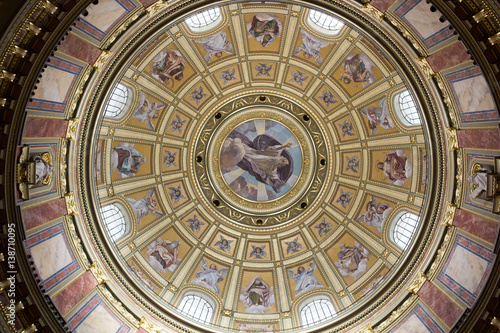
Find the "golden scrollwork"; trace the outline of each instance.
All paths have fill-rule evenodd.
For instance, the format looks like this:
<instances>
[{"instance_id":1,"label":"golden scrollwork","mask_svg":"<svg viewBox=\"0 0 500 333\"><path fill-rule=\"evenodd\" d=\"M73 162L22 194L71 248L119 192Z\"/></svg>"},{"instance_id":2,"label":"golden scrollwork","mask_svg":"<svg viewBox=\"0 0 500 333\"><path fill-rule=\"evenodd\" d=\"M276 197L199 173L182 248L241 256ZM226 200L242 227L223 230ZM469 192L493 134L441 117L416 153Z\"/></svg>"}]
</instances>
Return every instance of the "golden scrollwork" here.
<instances>
[{"instance_id":1,"label":"golden scrollwork","mask_svg":"<svg viewBox=\"0 0 500 333\"><path fill-rule=\"evenodd\" d=\"M447 202L446 205L446 209L444 217L442 223L443 226L452 226L454 217L457 207L456 205L450 202Z\"/></svg>"},{"instance_id":2,"label":"golden scrollwork","mask_svg":"<svg viewBox=\"0 0 500 333\"><path fill-rule=\"evenodd\" d=\"M161 333L163 329L159 327L154 325L143 316L142 316L139 323L139 327L140 327L144 329L150 333Z\"/></svg>"},{"instance_id":3,"label":"golden scrollwork","mask_svg":"<svg viewBox=\"0 0 500 333\"><path fill-rule=\"evenodd\" d=\"M427 280L427 278L426 274L422 271L420 270L417 274L416 278L412 281L412 283L405 289L409 292L413 294L417 294L420 289Z\"/></svg>"},{"instance_id":4,"label":"golden scrollwork","mask_svg":"<svg viewBox=\"0 0 500 333\"><path fill-rule=\"evenodd\" d=\"M379 10L375 7L368 3L367 3L362 6L362 10L364 11L374 18L380 22L382 22L384 18L384 13Z\"/></svg>"},{"instance_id":5,"label":"golden scrollwork","mask_svg":"<svg viewBox=\"0 0 500 333\"><path fill-rule=\"evenodd\" d=\"M68 103L70 106L66 113L70 115L69 117L71 117L74 113L82 95L84 90L84 88L87 82L90 77L90 74L94 71L94 67L89 65L88 65L80 76L79 82L77 83L77 87L71 98L71 99L70 103Z\"/></svg>"},{"instance_id":6,"label":"golden scrollwork","mask_svg":"<svg viewBox=\"0 0 500 333\"><path fill-rule=\"evenodd\" d=\"M148 18L150 18L154 16L160 12L165 9L169 6L169 3L165 0L161 0L156 2L147 8L146 11Z\"/></svg>"},{"instance_id":7,"label":"golden scrollwork","mask_svg":"<svg viewBox=\"0 0 500 333\"><path fill-rule=\"evenodd\" d=\"M79 215L78 210L75 199L75 193L72 191L65 195L65 199L67 208L67 211L68 215Z\"/></svg>"},{"instance_id":8,"label":"golden scrollwork","mask_svg":"<svg viewBox=\"0 0 500 333\"><path fill-rule=\"evenodd\" d=\"M372 333L374 332L371 324L370 323L366 325L358 332L361 333Z\"/></svg>"},{"instance_id":9,"label":"golden scrollwork","mask_svg":"<svg viewBox=\"0 0 500 333\"><path fill-rule=\"evenodd\" d=\"M416 58L416 62L424 73L427 79L433 79L431 78L435 76L435 73L428 62L426 57L421 57L417 59Z\"/></svg>"},{"instance_id":10,"label":"golden scrollwork","mask_svg":"<svg viewBox=\"0 0 500 333\"><path fill-rule=\"evenodd\" d=\"M446 132L449 146L448 147L449 151L454 151L459 149L457 136L456 129L452 127L448 127L450 128L446 128Z\"/></svg>"},{"instance_id":11,"label":"golden scrollwork","mask_svg":"<svg viewBox=\"0 0 500 333\"><path fill-rule=\"evenodd\" d=\"M68 125L66 135L66 139L68 139L70 141L75 142L78 131L79 123L79 118L73 118L68 121Z\"/></svg>"},{"instance_id":12,"label":"golden scrollwork","mask_svg":"<svg viewBox=\"0 0 500 333\"><path fill-rule=\"evenodd\" d=\"M106 50L110 49L109 48L122 33L126 31L131 24L141 16L145 9L141 8L125 20L123 22L111 35L106 41L102 47L102 49Z\"/></svg>"},{"instance_id":13,"label":"golden scrollwork","mask_svg":"<svg viewBox=\"0 0 500 333\"><path fill-rule=\"evenodd\" d=\"M428 277L432 277L440 265L447 251L454 232L455 227L454 226L450 226L447 231L444 238L442 243L438 251L434 261L431 266L427 274Z\"/></svg>"},{"instance_id":14,"label":"golden scrollwork","mask_svg":"<svg viewBox=\"0 0 500 333\"><path fill-rule=\"evenodd\" d=\"M394 310L388 318L377 326L373 331L374 333L378 333L383 331L401 316L411 305L418 297L417 295L411 295L405 302L395 310Z\"/></svg>"},{"instance_id":15,"label":"golden scrollwork","mask_svg":"<svg viewBox=\"0 0 500 333\"><path fill-rule=\"evenodd\" d=\"M60 141L60 152L59 157L60 155L59 172L59 180L61 192L64 193L66 192L66 187L67 183L66 179L67 167L67 159L66 161L68 143L66 139L61 138Z\"/></svg>"},{"instance_id":16,"label":"golden scrollwork","mask_svg":"<svg viewBox=\"0 0 500 333\"><path fill-rule=\"evenodd\" d=\"M101 72L104 67L105 64L111 56L112 54L112 52L105 50L103 50L101 54L96 61L93 66L94 68L97 72Z\"/></svg>"},{"instance_id":17,"label":"golden scrollwork","mask_svg":"<svg viewBox=\"0 0 500 333\"><path fill-rule=\"evenodd\" d=\"M409 31L405 26L403 23L401 23L397 17L393 15L386 15L387 18L392 25L400 32L402 36L408 40L416 51L422 56L426 55L426 52L423 47L419 44L417 40Z\"/></svg>"},{"instance_id":18,"label":"golden scrollwork","mask_svg":"<svg viewBox=\"0 0 500 333\"><path fill-rule=\"evenodd\" d=\"M103 295L104 297L118 312L120 314L131 323L135 326L137 327L140 325L140 321L134 316L114 297L106 286L102 284L98 286L98 288Z\"/></svg>"},{"instance_id":19,"label":"golden scrollwork","mask_svg":"<svg viewBox=\"0 0 500 333\"><path fill-rule=\"evenodd\" d=\"M101 268L99 266L98 261L95 261L90 265L89 270L91 271L98 282L99 284L103 284L109 281L109 279L105 274Z\"/></svg>"},{"instance_id":20,"label":"golden scrollwork","mask_svg":"<svg viewBox=\"0 0 500 333\"><path fill-rule=\"evenodd\" d=\"M76 250L76 252L82 263L84 267L90 267L90 263L88 259L87 255L84 250L83 247L80 237L78 236L74 222L74 218L71 216L65 216L64 220L65 222L66 227L73 242L72 242Z\"/></svg>"},{"instance_id":21,"label":"golden scrollwork","mask_svg":"<svg viewBox=\"0 0 500 333\"><path fill-rule=\"evenodd\" d=\"M456 171L457 169L456 176L456 180L455 199L455 204L459 207L462 194L464 169L463 160L463 150L459 150L457 154Z\"/></svg>"}]
</instances>

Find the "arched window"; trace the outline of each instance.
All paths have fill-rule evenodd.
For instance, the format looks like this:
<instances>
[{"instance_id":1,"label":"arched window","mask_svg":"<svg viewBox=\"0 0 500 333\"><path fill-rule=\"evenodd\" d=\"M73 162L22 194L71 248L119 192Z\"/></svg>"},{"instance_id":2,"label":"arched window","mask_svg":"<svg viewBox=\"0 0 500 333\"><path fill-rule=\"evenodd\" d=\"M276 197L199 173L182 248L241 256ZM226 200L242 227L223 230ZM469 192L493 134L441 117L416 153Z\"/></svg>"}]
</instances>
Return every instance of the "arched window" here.
<instances>
[{"instance_id":1,"label":"arched window","mask_svg":"<svg viewBox=\"0 0 500 333\"><path fill-rule=\"evenodd\" d=\"M393 242L403 249L406 249L410 242L413 236L416 231L417 226L419 222L419 217L415 214L409 212L405 212L396 217L396 221L391 229L392 237Z\"/></svg>"},{"instance_id":2,"label":"arched window","mask_svg":"<svg viewBox=\"0 0 500 333\"><path fill-rule=\"evenodd\" d=\"M183 297L177 309L183 314L199 322L204 323L210 323L212 319L213 313L213 308L212 304L200 296L189 294Z\"/></svg>"},{"instance_id":3,"label":"arched window","mask_svg":"<svg viewBox=\"0 0 500 333\"><path fill-rule=\"evenodd\" d=\"M191 30L197 32L209 30L219 24L222 18L220 9L218 7L214 7L207 10L200 12L189 17L185 21L186 23Z\"/></svg>"},{"instance_id":4,"label":"arched window","mask_svg":"<svg viewBox=\"0 0 500 333\"><path fill-rule=\"evenodd\" d=\"M412 96L408 90L406 90L396 96L394 101L394 105L396 112L400 119L403 123L408 126L413 126L421 124L421 120L414 100Z\"/></svg>"},{"instance_id":5,"label":"arched window","mask_svg":"<svg viewBox=\"0 0 500 333\"><path fill-rule=\"evenodd\" d=\"M121 118L122 115L130 105L129 98L129 89L125 86L119 83L118 83L114 89L107 104L105 108L105 117L112 118Z\"/></svg>"},{"instance_id":6,"label":"arched window","mask_svg":"<svg viewBox=\"0 0 500 333\"><path fill-rule=\"evenodd\" d=\"M127 230L126 221L124 216L120 209L116 205L112 204L102 207L100 210L104 224L109 233L111 240L116 241L121 238L125 234Z\"/></svg>"},{"instance_id":7,"label":"arched window","mask_svg":"<svg viewBox=\"0 0 500 333\"><path fill-rule=\"evenodd\" d=\"M328 15L322 12L310 9L308 19L310 25L316 30L321 33L328 35L337 35L344 26L344 23L335 17L330 15Z\"/></svg>"},{"instance_id":8,"label":"arched window","mask_svg":"<svg viewBox=\"0 0 500 333\"><path fill-rule=\"evenodd\" d=\"M302 326L308 327L327 320L333 317L336 313L334 307L332 303L329 299L325 298L316 299L306 304L301 308L300 313L300 318Z\"/></svg>"}]
</instances>

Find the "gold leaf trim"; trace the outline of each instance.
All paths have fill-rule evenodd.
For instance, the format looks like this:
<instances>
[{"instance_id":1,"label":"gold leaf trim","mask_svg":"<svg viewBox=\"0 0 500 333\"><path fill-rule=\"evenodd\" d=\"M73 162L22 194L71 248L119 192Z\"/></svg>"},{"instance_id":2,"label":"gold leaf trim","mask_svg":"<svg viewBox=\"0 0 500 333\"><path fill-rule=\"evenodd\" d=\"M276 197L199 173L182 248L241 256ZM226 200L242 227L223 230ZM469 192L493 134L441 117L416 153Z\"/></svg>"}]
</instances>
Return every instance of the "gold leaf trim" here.
<instances>
[{"instance_id":1,"label":"gold leaf trim","mask_svg":"<svg viewBox=\"0 0 500 333\"><path fill-rule=\"evenodd\" d=\"M427 277L423 271L419 271L416 278L415 279L406 290L411 293L416 295L427 279Z\"/></svg>"},{"instance_id":2,"label":"gold leaf trim","mask_svg":"<svg viewBox=\"0 0 500 333\"><path fill-rule=\"evenodd\" d=\"M456 205L450 202L447 202L446 205L446 210L442 224L442 226L452 226L454 217L457 207Z\"/></svg>"},{"instance_id":3,"label":"gold leaf trim","mask_svg":"<svg viewBox=\"0 0 500 333\"><path fill-rule=\"evenodd\" d=\"M99 266L98 261L94 261L90 266L89 268L92 272L99 284L103 284L109 281L110 280Z\"/></svg>"},{"instance_id":4,"label":"gold leaf trim","mask_svg":"<svg viewBox=\"0 0 500 333\"><path fill-rule=\"evenodd\" d=\"M75 199L75 193L72 191L65 195L65 197L67 208L68 215L79 215L78 210Z\"/></svg>"}]
</instances>

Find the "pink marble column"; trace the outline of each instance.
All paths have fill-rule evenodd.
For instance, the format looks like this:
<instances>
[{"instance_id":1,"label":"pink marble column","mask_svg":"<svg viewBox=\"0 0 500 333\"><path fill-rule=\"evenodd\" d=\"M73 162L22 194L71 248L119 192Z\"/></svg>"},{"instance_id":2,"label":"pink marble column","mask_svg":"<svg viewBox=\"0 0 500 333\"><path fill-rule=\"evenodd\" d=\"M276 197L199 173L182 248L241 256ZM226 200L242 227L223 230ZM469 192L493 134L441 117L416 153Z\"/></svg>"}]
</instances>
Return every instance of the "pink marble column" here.
<instances>
[{"instance_id":1,"label":"pink marble column","mask_svg":"<svg viewBox=\"0 0 500 333\"><path fill-rule=\"evenodd\" d=\"M102 52L99 48L82 39L74 34L70 33L61 44L58 48L58 51L66 54L81 60L89 64L94 64L95 62Z\"/></svg>"},{"instance_id":2,"label":"pink marble column","mask_svg":"<svg viewBox=\"0 0 500 333\"><path fill-rule=\"evenodd\" d=\"M382 12L385 12L392 4L396 2L395 0L373 0L369 3L373 6Z\"/></svg>"},{"instance_id":3,"label":"pink marble column","mask_svg":"<svg viewBox=\"0 0 500 333\"><path fill-rule=\"evenodd\" d=\"M486 241L493 244L497 237L498 232L499 224L475 214L461 209L457 209L454 216L453 224L457 227Z\"/></svg>"},{"instance_id":4,"label":"pink marble column","mask_svg":"<svg viewBox=\"0 0 500 333\"><path fill-rule=\"evenodd\" d=\"M457 42L430 55L427 60L434 72L439 72L446 69L457 65L470 60L470 56L471 55L467 54L467 49L461 41L457 41Z\"/></svg>"},{"instance_id":5,"label":"pink marble column","mask_svg":"<svg viewBox=\"0 0 500 333\"><path fill-rule=\"evenodd\" d=\"M67 214L66 202L64 198L60 198L43 204L26 209L21 210L21 215L23 223L25 230L29 230L36 227L48 222L56 219Z\"/></svg>"},{"instance_id":6,"label":"pink marble column","mask_svg":"<svg viewBox=\"0 0 500 333\"><path fill-rule=\"evenodd\" d=\"M27 138L38 137L65 137L68 125L68 121L64 119L43 118L39 117L27 117L25 122L24 129L23 137Z\"/></svg>"},{"instance_id":7,"label":"pink marble column","mask_svg":"<svg viewBox=\"0 0 500 333\"><path fill-rule=\"evenodd\" d=\"M455 323L461 316L464 311L461 309L454 303L440 290L436 286L427 280L420 289L418 295L427 305L448 327L452 327Z\"/></svg>"},{"instance_id":8,"label":"pink marble column","mask_svg":"<svg viewBox=\"0 0 500 333\"><path fill-rule=\"evenodd\" d=\"M148 7L154 3L158 1L159 0L139 0L139 1L143 6L143 7L147 8Z\"/></svg>"},{"instance_id":9,"label":"pink marble column","mask_svg":"<svg viewBox=\"0 0 500 333\"><path fill-rule=\"evenodd\" d=\"M457 138L459 147L467 148L488 149L500 149L500 133L499 129L462 129L457 131Z\"/></svg>"},{"instance_id":10,"label":"pink marble column","mask_svg":"<svg viewBox=\"0 0 500 333\"><path fill-rule=\"evenodd\" d=\"M64 316L76 305L92 291L98 284L96 279L91 271L87 271L79 277L66 288L52 298L53 303L62 315Z\"/></svg>"}]
</instances>

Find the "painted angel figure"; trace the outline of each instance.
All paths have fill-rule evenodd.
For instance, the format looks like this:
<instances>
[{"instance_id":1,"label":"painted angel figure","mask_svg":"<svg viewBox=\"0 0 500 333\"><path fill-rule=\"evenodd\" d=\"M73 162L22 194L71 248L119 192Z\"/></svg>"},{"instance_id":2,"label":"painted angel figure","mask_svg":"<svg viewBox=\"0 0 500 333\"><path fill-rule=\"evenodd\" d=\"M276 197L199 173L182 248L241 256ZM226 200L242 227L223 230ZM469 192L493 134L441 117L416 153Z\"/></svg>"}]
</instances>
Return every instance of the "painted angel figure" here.
<instances>
[{"instance_id":1,"label":"painted angel figure","mask_svg":"<svg viewBox=\"0 0 500 333\"><path fill-rule=\"evenodd\" d=\"M410 159L402 149L396 150L391 150L389 154L384 153L385 157L384 161L377 164L378 169L382 170L384 176L383 180L388 179L390 184L401 186L405 183L408 178L411 177L412 167Z\"/></svg>"},{"instance_id":2,"label":"painted angel figure","mask_svg":"<svg viewBox=\"0 0 500 333\"><path fill-rule=\"evenodd\" d=\"M133 266L130 266L131 269L137 276L147 287L153 291L155 290L155 288L152 284L150 279L146 277L142 271L143 270L138 269Z\"/></svg>"},{"instance_id":3,"label":"painted angel figure","mask_svg":"<svg viewBox=\"0 0 500 333\"><path fill-rule=\"evenodd\" d=\"M205 223L199 220L196 214L195 213L193 218L187 220L186 222L189 223L189 228L190 226L191 230L196 232L197 234L200 230L200 227L205 224Z\"/></svg>"},{"instance_id":4,"label":"painted angel figure","mask_svg":"<svg viewBox=\"0 0 500 333\"><path fill-rule=\"evenodd\" d=\"M350 202L352 193L350 192L343 192L342 188L341 190L340 188L340 195L338 199L336 201L337 203L341 203L342 207L345 208Z\"/></svg>"},{"instance_id":5,"label":"painted angel figure","mask_svg":"<svg viewBox=\"0 0 500 333\"><path fill-rule=\"evenodd\" d=\"M394 123L389 113L385 96L379 102L378 107L363 107L359 110L363 115L367 117L368 121L368 125L371 131L371 135L376 135L378 131L379 126L385 129L395 128Z\"/></svg>"},{"instance_id":6,"label":"painted angel figure","mask_svg":"<svg viewBox=\"0 0 500 333\"><path fill-rule=\"evenodd\" d=\"M351 123L350 125L348 118L342 124L338 124L339 128L341 129L342 137L345 137L345 135L351 136L355 136L354 135L353 131L354 129Z\"/></svg>"},{"instance_id":7,"label":"painted angel figure","mask_svg":"<svg viewBox=\"0 0 500 333\"><path fill-rule=\"evenodd\" d=\"M202 39L196 40L194 42L201 44L206 52L204 57L207 63L211 61L215 57L220 58L223 54L223 52L230 54L234 54L234 49L231 43L227 39L227 35L225 31L222 31L214 35Z\"/></svg>"},{"instance_id":8,"label":"painted angel figure","mask_svg":"<svg viewBox=\"0 0 500 333\"><path fill-rule=\"evenodd\" d=\"M255 65L255 68L257 72L256 77L258 77L262 75L268 76L268 77L270 76L270 72L272 68L272 65L268 66L265 64L260 64L259 66Z\"/></svg>"},{"instance_id":9,"label":"painted angel figure","mask_svg":"<svg viewBox=\"0 0 500 333\"><path fill-rule=\"evenodd\" d=\"M178 50L165 49L156 56L152 61L151 74L154 78L165 84L170 84L173 88L175 80L179 81L183 79L183 72L185 68L185 59Z\"/></svg>"},{"instance_id":10,"label":"painted angel figure","mask_svg":"<svg viewBox=\"0 0 500 333\"><path fill-rule=\"evenodd\" d=\"M302 37L302 45L298 46L294 51L294 55L298 55L303 52L303 56L307 59L314 58L315 62L319 65L323 64L323 59L320 53L320 49L325 47L331 44L331 43L317 38L309 34L305 30L301 29Z\"/></svg>"},{"instance_id":11,"label":"painted angel figure","mask_svg":"<svg viewBox=\"0 0 500 333\"><path fill-rule=\"evenodd\" d=\"M260 246L251 245L253 249L250 254L250 257L255 256L255 258L260 259L263 257L266 258L267 256L266 251L265 253L264 248L267 246L265 245Z\"/></svg>"},{"instance_id":12,"label":"painted angel figure","mask_svg":"<svg viewBox=\"0 0 500 333\"><path fill-rule=\"evenodd\" d=\"M356 222L363 223L376 227L378 232L382 233L383 228L385 221L392 209L387 203L379 203L375 197L371 196L371 198L366 207L366 213L359 216Z\"/></svg>"},{"instance_id":13,"label":"painted angel figure","mask_svg":"<svg viewBox=\"0 0 500 333\"><path fill-rule=\"evenodd\" d=\"M314 274L314 271L317 265L312 261L307 269L302 266L298 267L296 271L289 269L287 270L288 276L296 281L296 288L295 286L296 297L302 293L315 288L323 287L323 284L319 282Z\"/></svg>"},{"instance_id":14,"label":"painted angel figure","mask_svg":"<svg viewBox=\"0 0 500 333\"><path fill-rule=\"evenodd\" d=\"M138 119L139 121L144 122L147 128L151 130L155 130L154 124L151 120L159 118L159 113L166 105L162 103L150 103L148 99L145 96L144 92L141 91L140 96L138 107L132 116L132 118Z\"/></svg>"},{"instance_id":15,"label":"painted angel figure","mask_svg":"<svg viewBox=\"0 0 500 333\"><path fill-rule=\"evenodd\" d=\"M301 86L303 86L303 82L307 80L308 78L308 76L304 76L304 74L303 73L298 71L296 73L293 69L292 71L292 79L289 80L289 82L293 82L297 83Z\"/></svg>"},{"instance_id":16,"label":"painted angel figure","mask_svg":"<svg viewBox=\"0 0 500 333\"><path fill-rule=\"evenodd\" d=\"M361 82L363 87L366 87L376 81L373 75L373 69L375 66L371 60L363 54L352 54L344 61L344 72L339 79L345 83L343 84L348 84L352 83L356 87L358 87L357 82Z\"/></svg>"},{"instance_id":17,"label":"painted angel figure","mask_svg":"<svg viewBox=\"0 0 500 333\"><path fill-rule=\"evenodd\" d=\"M289 242L285 242L285 243L287 246L287 254L291 253L289 252L295 253L299 251L303 247L298 241L298 237L296 237L293 241Z\"/></svg>"},{"instance_id":18,"label":"painted angel figure","mask_svg":"<svg viewBox=\"0 0 500 333\"><path fill-rule=\"evenodd\" d=\"M176 161L176 157L177 153L172 153L169 151L165 151L164 162L165 167L170 167L171 165L176 166L177 166Z\"/></svg>"},{"instance_id":19,"label":"painted angel figure","mask_svg":"<svg viewBox=\"0 0 500 333\"><path fill-rule=\"evenodd\" d=\"M318 96L318 99L324 102L326 107L328 108L330 104L333 104L339 101L335 100L333 94L326 89L322 92L324 93L320 96Z\"/></svg>"},{"instance_id":20,"label":"painted angel figure","mask_svg":"<svg viewBox=\"0 0 500 333\"><path fill-rule=\"evenodd\" d=\"M177 267L181 260L182 259L178 257L179 253L180 241L178 240L171 241L167 240L163 240L159 237L154 241L147 247L147 254L149 257L149 262L153 268L162 273L173 272Z\"/></svg>"},{"instance_id":21,"label":"painted angel figure","mask_svg":"<svg viewBox=\"0 0 500 333\"><path fill-rule=\"evenodd\" d=\"M362 246L359 242L356 241L354 246L351 245L347 246L343 243L340 244L340 251L337 256L338 257L338 261L334 263L343 277L353 277L356 279L366 272L367 266L368 258L370 254L368 250Z\"/></svg>"},{"instance_id":22,"label":"painted angel figure","mask_svg":"<svg viewBox=\"0 0 500 333\"><path fill-rule=\"evenodd\" d=\"M182 133L182 129L183 125L187 122L187 120L183 120L177 115L176 114L176 119L173 120L171 124L171 131L177 131L180 133Z\"/></svg>"},{"instance_id":23,"label":"painted angel figure","mask_svg":"<svg viewBox=\"0 0 500 333\"><path fill-rule=\"evenodd\" d=\"M246 287L242 287L239 299L246 307L245 312L252 313L266 313L271 308L270 305L275 303L274 288L267 283L259 276L255 276L252 280Z\"/></svg>"},{"instance_id":24,"label":"painted angel figure","mask_svg":"<svg viewBox=\"0 0 500 333\"><path fill-rule=\"evenodd\" d=\"M221 268L217 270L217 267L214 263L209 266L204 258L202 258L199 265L202 270L196 273L196 279L192 280L191 282L205 287L213 291L218 294L221 293L217 283L222 282L224 277L228 275L229 269L225 268Z\"/></svg>"},{"instance_id":25,"label":"painted angel figure","mask_svg":"<svg viewBox=\"0 0 500 333\"><path fill-rule=\"evenodd\" d=\"M282 30L282 24L280 20L277 16L270 14L264 13L261 13L254 15L251 22L247 23L248 38L253 37L260 43L262 47L268 47L270 43L274 40L279 37Z\"/></svg>"},{"instance_id":26,"label":"painted angel figure","mask_svg":"<svg viewBox=\"0 0 500 333\"><path fill-rule=\"evenodd\" d=\"M119 178L125 178L133 176L139 171L141 165L146 164L146 157L141 154L137 149L133 148L135 144L122 142L117 146L113 148L113 152L111 154L111 164L112 170L118 172Z\"/></svg>"},{"instance_id":27,"label":"painted angel figure","mask_svg":"<svg viewBox=\"0 0 500 333\"><path fill-rule=\"evenodd\" d=\"M185 197L181 191L181 186L180 184L177 188L173 187L170 187L169 190L171 191L170 194L171 199L176 203L182 198L183 200Z\"/></svg>"},{"instance_id":28,"label":"painted angel figure","mask_svg":"<svg viewBox=\"0 0 500 333\"><path fill-rule=\"evenodd\" d=\"M230 244L234 241L225 239L221 234L220 236L220 240L215 243L214 246L218 246L220 250L225 251L231 252L231 248Z\"/></svg>"},{"instance_id":29,"label":"painted angel figure","mask_svg":"<svg viewBox=\"0 0 500 333\"><path fill-rule=\"evenodd\" d=\"M141 219L149 214L153 215L155 217L160 217L164 215L159 209L157 202L154 198L155 193L155 189L150 189L147 193L142 199L137 200L130 198L126 198L131 205L135 215L138 223L139 223Z\"/></svg>"},{"instance_id":30,"label":"painted angel figure","mask_svg":"<svg viewBox=\"0 0 500 333\"><path fill-rule=\"evenodd\" d=\"M191 93L192 95L188 98L196 102L197 106L201 100L202 99L208 95L204 93L203 88L201 85L196 91L196 89Z\"/></svg>"},{"instance_id":31,"label":"painted angel figure","mask_svg":"<svg viewBox=\"0 0 500 333\"><path fill-rule=\"evenodd\" d=\"M235 70L234 68L231 70L226 70L222 72L219 76L223 81L224 86L227 82L228 82L232 80L237 80L237 78L235 76Z\"/></svg>"},{"instance_id":32,"label":"painted angel figure","mask_svg":"<svg viewBox=\"0 0 500 333\"><path fill-rule=\"evenodd\" d=\"M328 233L330 229L328 228L332 227L332 224L328 222L327 223L324 217L321 222L317 225L314 227L318 229L318 233L320 237L324 234L326 234Z\"/></svg>"},{"instance_id":33,"label":"painted angel figure","mask_svg":"<svg viewBox=\"0 0 500 333\"><path fill-rule=\"evenodd\" d=\"M346 156L346 171L350 170L356 173L357 173L357 169L359 165L358 156L354 156L351 158L350 158Z\"/></svg>"}]
</instances>

